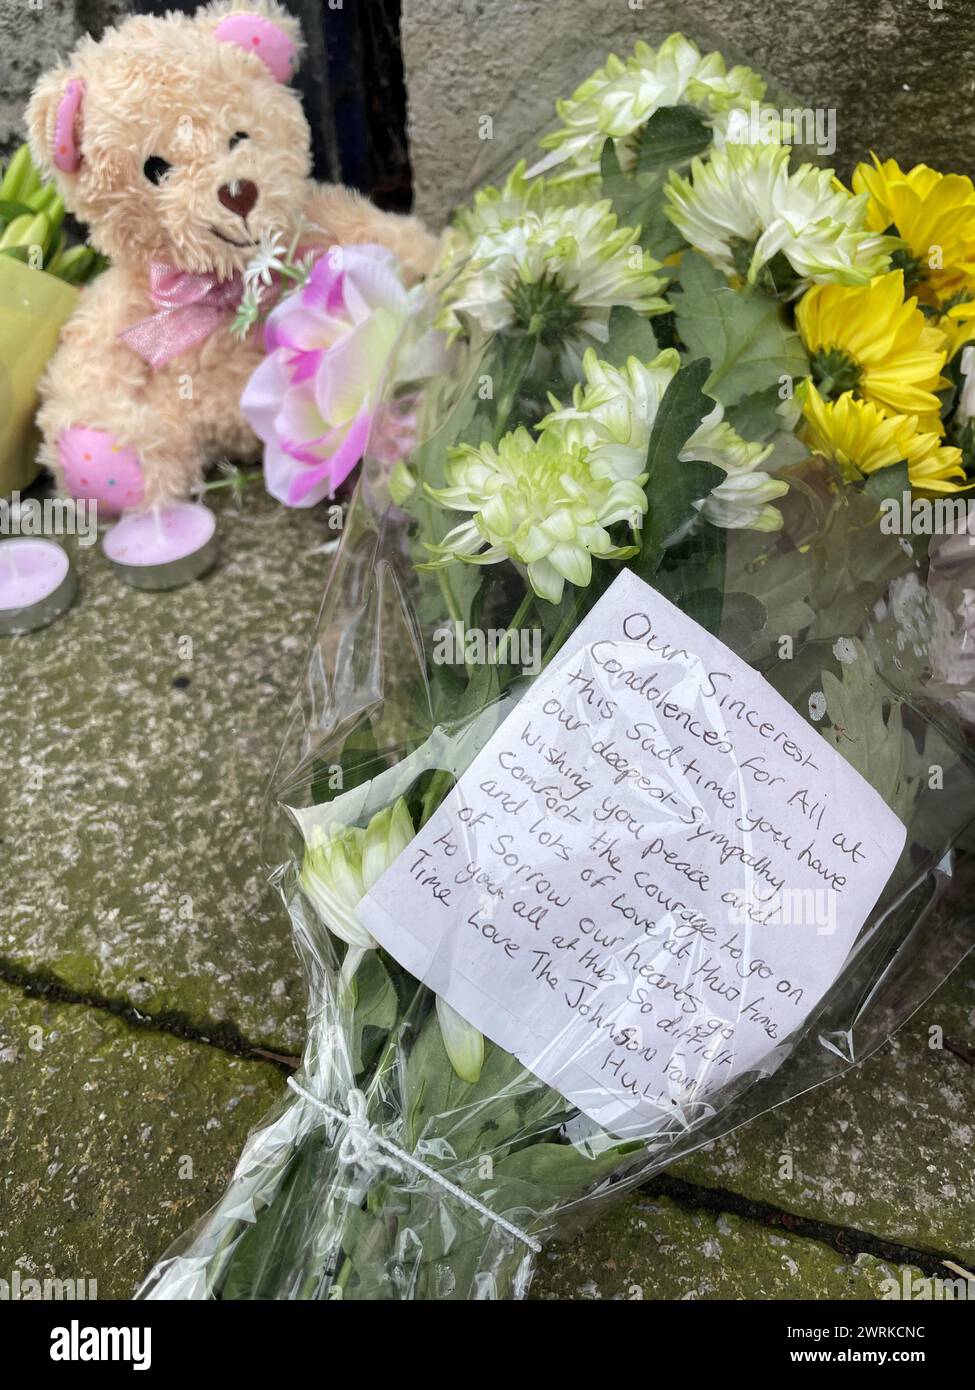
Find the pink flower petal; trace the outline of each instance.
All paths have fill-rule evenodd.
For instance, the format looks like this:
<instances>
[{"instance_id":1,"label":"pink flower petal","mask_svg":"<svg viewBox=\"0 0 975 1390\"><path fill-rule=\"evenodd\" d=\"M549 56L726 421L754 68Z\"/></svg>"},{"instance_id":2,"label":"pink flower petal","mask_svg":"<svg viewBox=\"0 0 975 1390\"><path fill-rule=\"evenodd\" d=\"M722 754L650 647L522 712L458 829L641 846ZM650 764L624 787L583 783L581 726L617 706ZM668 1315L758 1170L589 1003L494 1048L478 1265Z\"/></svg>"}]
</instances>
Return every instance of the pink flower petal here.
<instances>
[{"instance_id":1,"label":"pink flower petal","mask_svg":"<svg viewBox=\"0 0 975 1390\"><path fill-rule=\"evenodd\" d=\"M292 386L283 394L278 403L278 410L274 420L274 438L280 442L285 438L297 441L307 446L319 440L331 428L331 422L322 416L317 407L312 382L306 382L296 386Z\"/></svg>"},{"instance_id":2,"label":"pink flower petal","mask_svg":"<svg viewBox=\"0 0 975 1390\"><path fill-rule=\"evenodd\" d=\"M292 383L296 385L313 377L317 371L323 354L324 349L316 349L295 352L289 359L287 364Z\"/></svg>"},{"instance_id":3,"label":"pink flower petal","mask_svg":"<svg viewBox=\"0 0 975 1390\"><path fill-rule=\"evenodd\" d=\"M405 311L409 296L403 284L393 255L382 248L370 246L344 247L344 268L346 273L345 300L348 314L354 322L359 322L377 308L384 308L400 317Z\"/></svg>"},{"instance_id":4,"label":"pink flower petal","mask_svg":"<svg viewBox=\"0 0 975 1390\"><path fill-rule=\"evenodd\" d=\"M289 388L289 379L280 353L273 353L261 362L248 380L241 397L241 410L254 432L266 443L275 440L275 424L282 400Z\"/></svg>"},{"instance_id":5,"label":"pink flower petal","mask_svg":"<svg viewBox=\"0 0 975 1390\"><path fill-rule=\"evenodd\" d=\"M325 490L317 495L323 496L342 482L361 459L367 443L372 422L372 412L364 408L354 420L341 446L332 457L318 467L305 470L293 478L288 492L287 503L292 506L309 505L303 501L313 489L324 482Z\"/></svg>"},{"instance_id":6,"label":"pink flower petal","mask_svg":"<svg viewBox=\"0 0 975 1390\"><path fill-rule=\"evenodd\" d=\"M285 506L309 507L314 505L328 494L331 486L329 478L324 478L318 487L309 489L301 499L292 501L289 494L294 481L299 475L308 473L308 468L288 454L277 445L268 443L264 451L264 474L266 490Z\"/></svg>"}]
</instances>

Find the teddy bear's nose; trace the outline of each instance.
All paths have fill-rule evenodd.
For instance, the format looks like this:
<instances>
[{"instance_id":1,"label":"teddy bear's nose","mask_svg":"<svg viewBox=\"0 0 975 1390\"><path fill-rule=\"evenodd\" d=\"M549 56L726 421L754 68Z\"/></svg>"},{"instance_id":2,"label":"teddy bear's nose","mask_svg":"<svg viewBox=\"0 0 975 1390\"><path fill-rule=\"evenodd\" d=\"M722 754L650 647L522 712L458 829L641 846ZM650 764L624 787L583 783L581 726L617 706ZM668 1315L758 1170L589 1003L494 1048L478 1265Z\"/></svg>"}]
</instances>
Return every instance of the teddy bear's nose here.
<instances>
[{"instance_id":1,"label":"teddy bear's nose","mask_svg":"<svg viewBox=\"0 0 975 1390\"><path fill-rule=\"evenodd\" d=\"M255 205L258 199L258 189L253 182L245 180L231 182L220 187L218 191L218 200L225 207L242 218L246 218Z\"/></svg>"}]
</instances>

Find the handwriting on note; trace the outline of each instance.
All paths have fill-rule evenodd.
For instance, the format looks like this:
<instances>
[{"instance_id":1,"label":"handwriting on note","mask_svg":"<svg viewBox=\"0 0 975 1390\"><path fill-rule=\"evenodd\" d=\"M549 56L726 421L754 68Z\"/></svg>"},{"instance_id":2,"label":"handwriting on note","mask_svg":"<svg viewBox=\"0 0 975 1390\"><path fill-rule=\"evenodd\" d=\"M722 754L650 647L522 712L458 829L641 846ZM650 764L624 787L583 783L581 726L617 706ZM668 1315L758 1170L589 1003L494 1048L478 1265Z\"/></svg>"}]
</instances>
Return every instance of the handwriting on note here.
<instances>
[{"instance_id":1,"label":"handwriting on note","mask_svg":"<svg viewBox=\"0 0 975 1390\"><path fill-rule=\"evenodd\" d=\"M834 980L903 849L905 828L858 773L753 670L634 575L624 571L475 759L451 794L360 906L360 919L389 952L486 1034L608 1131L624 1138L652 1133L664 1123L689 1124L712 1108L722 1087L770 1057L797 1030Z\"/></svg>"}]
</instances>

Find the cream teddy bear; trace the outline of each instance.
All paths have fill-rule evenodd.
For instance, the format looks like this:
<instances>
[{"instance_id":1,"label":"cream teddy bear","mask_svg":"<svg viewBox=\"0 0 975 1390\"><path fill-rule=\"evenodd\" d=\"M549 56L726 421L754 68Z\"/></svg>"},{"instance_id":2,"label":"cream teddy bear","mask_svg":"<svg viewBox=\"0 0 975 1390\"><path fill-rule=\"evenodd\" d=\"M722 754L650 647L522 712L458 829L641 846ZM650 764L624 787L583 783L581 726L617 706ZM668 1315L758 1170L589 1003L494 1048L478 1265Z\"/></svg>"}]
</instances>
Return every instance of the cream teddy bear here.
<instances>
[{"instance_id":1,"label":"cream teddy bear","mask_svg":"<svg viewBox=\"0 0 975 1390\"><path fill-rule=\"evenodd\" d=\"M252 0L244 7L220 0L191 15L132 16L97 42L84 38L67 61L40 79L27 111L34 161L56 175L68 209L89 226L92 243L112 264L84 294L41 383L42 458L68 494L96 500L103 514L156 505L185 495L217 456L257 457L260 445L239 410L242 389L263 355L260 332L238 342L229 331L241 292L241 274L265 232L289 234L301 218L318 229L303 238L303 245L374 242L392 249L411 283L430 270L438 245L416 219L383 213L351 190L310 181L310 135L297 94L286 85L297 65L301 39L297 22L272 0Z\"/></svg>"}]
</instances>

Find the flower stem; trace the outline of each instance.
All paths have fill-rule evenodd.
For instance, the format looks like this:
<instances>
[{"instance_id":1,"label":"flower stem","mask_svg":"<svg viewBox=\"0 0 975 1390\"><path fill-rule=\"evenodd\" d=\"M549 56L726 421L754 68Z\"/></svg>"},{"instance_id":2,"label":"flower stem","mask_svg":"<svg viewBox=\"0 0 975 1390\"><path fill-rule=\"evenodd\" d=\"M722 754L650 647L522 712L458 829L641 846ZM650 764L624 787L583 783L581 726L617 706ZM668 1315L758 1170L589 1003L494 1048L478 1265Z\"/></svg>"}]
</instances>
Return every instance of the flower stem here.
<instances>
[{"instance_id":1,"label":"flower stem","mask_svg":"<svg viewBox=\"0 0 975 1390\"><path fill-rule=\"evenodd\" d=\"M530 334L525 334L511 341L509 359L503 371L501 386L498 397L494 428L494 441L496 445L504 433L518 393L523 383L534 356L538 340Z\"/></svg>"}]
</instances>

